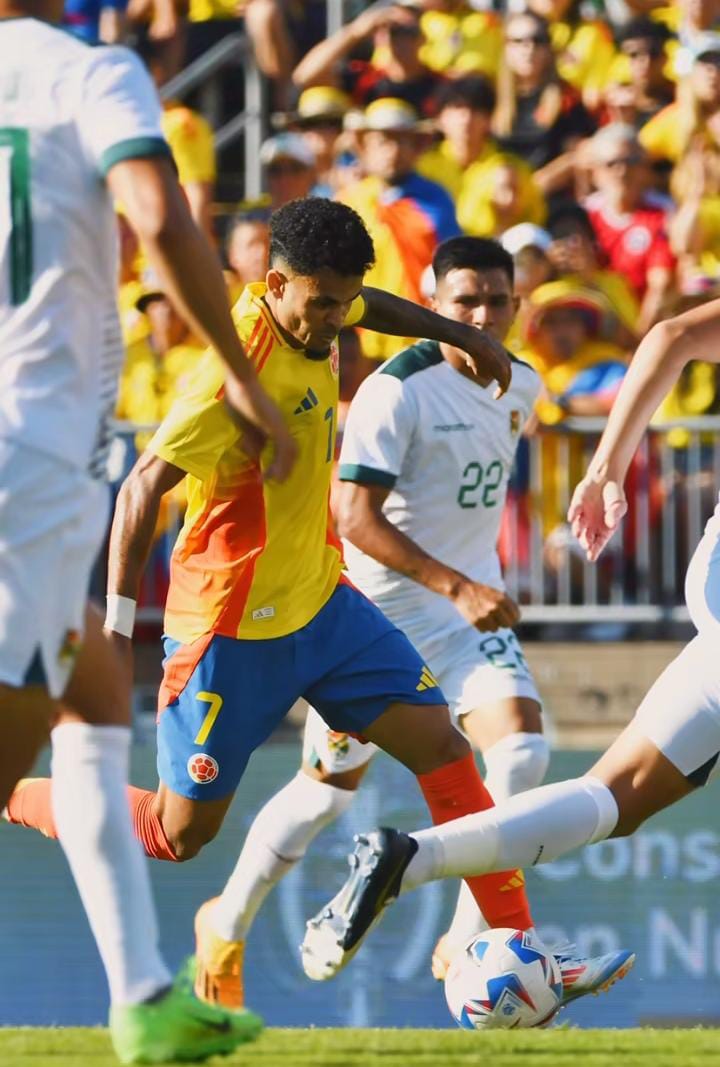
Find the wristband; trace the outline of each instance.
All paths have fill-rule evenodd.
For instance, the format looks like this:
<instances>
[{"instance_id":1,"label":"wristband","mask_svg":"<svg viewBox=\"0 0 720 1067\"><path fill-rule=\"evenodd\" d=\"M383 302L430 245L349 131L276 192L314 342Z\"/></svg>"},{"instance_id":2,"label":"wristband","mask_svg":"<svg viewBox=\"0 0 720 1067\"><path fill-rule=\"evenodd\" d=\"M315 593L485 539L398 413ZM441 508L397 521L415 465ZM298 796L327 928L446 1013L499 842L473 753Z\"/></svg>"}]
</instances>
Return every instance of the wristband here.
<instances>
[{"instance_id":1,"label":"wristband","mask_svg":"<svg viewBox=\"0 0 720 1067\"><path fill-rule=\"evenodd\" d=\"M134 599L114 594L108 594L106 600L106 614L104 627L129 638L133 635L137 603Z\"/></svg>"}]
</instances>

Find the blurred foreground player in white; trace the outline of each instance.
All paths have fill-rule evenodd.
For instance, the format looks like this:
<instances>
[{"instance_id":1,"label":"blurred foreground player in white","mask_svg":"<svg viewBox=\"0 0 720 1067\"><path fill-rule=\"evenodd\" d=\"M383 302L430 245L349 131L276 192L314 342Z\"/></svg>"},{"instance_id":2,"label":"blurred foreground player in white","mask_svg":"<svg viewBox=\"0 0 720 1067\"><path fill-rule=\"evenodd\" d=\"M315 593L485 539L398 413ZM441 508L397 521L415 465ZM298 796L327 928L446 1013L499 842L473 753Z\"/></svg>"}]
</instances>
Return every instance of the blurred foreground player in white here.
<instances>
[{"instance_id":1,"label":"blurred foreground player in white","mask_svg":"<svg viewBox=\"0 0 720 1067\"><path fill-rule=\"evenodd\" d=\"M542 782L548 763L548 747L542 733L541 704L534 682L512 628L520 616L516 605L504 591L496 545L509 477L522 427L531 413L541 382L530 366L514 360L512 383L505 397L494 401L485 382L468 369L461 353L446 344L422 340L390 360L363 382L350 408L341 451L336 512L350 578L414 644L444 690L455 722L483 754L487 771L485 782L495 802ZM306 722L302 769L256 816L235 869L219 898L204 905L197 916L197 966L204 995L223 1004L241 1000L243 945L255 915L271 888L301 859L314 836L348 808L377 748L331 729L312 707ZM494 240L458 236L442 244L433 257L437 288L433 309L448 318L473 325L503 342L515 315L512 257ZM434 974L442 979L452 953L487 926L468 887L462 882L456 915L433 957ZM560 964L573 981L573 997L599 988L618 967L618 959L580 960L563 957ZM304 954L303 963L309 978L324 978L325 958ZM498 883L500 897L508 888Z\"/></svg>"},{"instance_id":2,"label":"blurred foreground player in white","mask_svg":"<svg viewBox=\"0 0 720 1067\"><path fill-rule=\"evenodd\" d=\"M720 749L720 668L717 655L720 635L720 508L718 504L688 567L685 598L697 634L654 683L629 725L584 777L529 791L479 815L473 815L409 835L381 828L358 839L351 876L327 909L327 914L341 915L350 942L357 944L384 906L402 892L437 878L475 875L501 868L549 862L575 848L609 838L630 835L648 818L706 783L717 772ZM572 529L591 562L597 559L628 509L623 486L630 463L653 414L691 359L720 363L720 301L715 301L653 327L637 349L588 472L575 491L569 513ZM382 885L374 872L387 854L394 856L394 865L381 864L386 873ZM320 912L316 923L326 925L325 912Z\"/></svg>"},{"instance_id":3,"label":"blurred foreground player in white","mask_svg":"<svg viewBox=\"0 0 720 1067\"><path fill-rule=\"evenodd\" d=\"M237 1017L205 1006L174 986L158 950L156 923L147 872L131 828L125 791L130 739L130 670L86 603L89 574L106 529L109 499L103 480L109 431L123 349L115 300L117 260L112 196L120 199L149 256L194 327L218 350L228 366L227 403L275 443L275 475L283 478L293 461L293 447L276 409L257 386L230 318L221 272L213 252L191 222L160 129L160 109L154 89L136 56L124 49L89 48L50 24L63 10L59 1L0 0L0 729L0 808L29 769L52 728L53 805L59 833L107 972L111 997L111 1031L117 1053L125 1063L200 1059L254 1037L262 1024L250 1012Z\"/></svg>"}]
</instances>

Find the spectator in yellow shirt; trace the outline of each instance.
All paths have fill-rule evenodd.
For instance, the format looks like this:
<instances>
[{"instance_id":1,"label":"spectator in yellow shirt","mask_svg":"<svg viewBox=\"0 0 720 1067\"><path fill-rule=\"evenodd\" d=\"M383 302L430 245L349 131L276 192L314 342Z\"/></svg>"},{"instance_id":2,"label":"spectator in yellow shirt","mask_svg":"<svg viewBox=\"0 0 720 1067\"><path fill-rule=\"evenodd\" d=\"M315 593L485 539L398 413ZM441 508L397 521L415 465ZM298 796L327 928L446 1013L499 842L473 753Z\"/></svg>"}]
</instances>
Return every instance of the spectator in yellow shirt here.
<instances>
[{"instance_id":1,"label":"spectator in yellow shirt","mask_svg":"<svg viewBox=\"0 0 720 1067\"><path fill-rule=\"evenodd\" d=\"M678 88L677 100L657 113L641 130L639 136L641 143L651 157L667 159L674 163L678 162L690 147L701 142L716 151L720 151L720 33L708 33L699 38L689 75Z\"/></svg>"},{"instance_id":2,"label":"spectator in yellow shirt","mask_svg":"<svg viewBox=\"0 0 720 1067\"><path fill-rule=\"evenodd\" d=\"M368 285L386 289L400 296L422 302L422 279L438 243L460 232L452 200L445 188L419 174L416 165L426 139L426 125L404 100L388 98L375 101L365 110L356 133L360 158L366 176L342 189L337 197L359 214L370 233L375 247L376 262L365 277ZM366 356L380 360L388 358L414 339L400 340L363 330L363 349Z\"/></svg>"},{"instance_id":3,"label":"spectator in yellow shirt","mask_svg":"<svg viewBox=\"0 0 720 1067\"><path fill-rule=\"evenodd\" d=\"M230 221L225 238L225 253L228 266L228 286L232 304L238 299L247 284L263 280L269 267L269 210L258 208L239 213Z\"/></svg>"},{"instance_id":4,"label":"spectator in yellow shirt","mask_svg":"<svg viewBox=\"0 0 720 1067\"><path fill-rule=\"evenodd\" d=\"M541 223L545 215L544 198L534 182L531 168L518 157L502 151L490 134L496 98L492 85L482 76L470 75L447 82L438 92L436 124L443 138L437 145L422 155L417 167L419 173L445 186L455 201L458 221L464 232L477 236L495 236L519 221Z\"/></svg>"},{"instance_id":5,"label":"spectator in yellow shirt","mask_svg":"<svg viewBox=\"0 0 720 1067\"><path fill-rule=\"evenodd\" d=\"M559 76L580 92L587 107L594 109L599 105L601 91L605 86L615 52L612 34L606 21L581 13L582 0L528 0L528 9L549 22L552 46L557 58Z\"/></svg>"},{"instance_id":6,"label":"spectator in yellow shirt","mask_svg":"<svg viewBox=\"0 0 720 1067\"><path fill-rule=\"evenodd\" d=\"M148 336L129 345L120 382L116 414L119 418L146 426L153 426L162 420L175 399L187 385L205 348L192 334L186 322L175 310L170 301L151 277L145 281L145 286L137 301L137 308L148 320ZM136 442L139 451L151 436L147 433L139 433Z\"/></svg>"},{"instance_id":7,"label":"spectator in yellow shirt","mask_svg":"<svg viewBox=\"0 0 720 1067\"><path fill-rule=\"evenodd\" d=\"M480 73L493 78L498 73L503 41L502 22L498 14L492 11L481 10L464 0L434 0L430 8L423 14L421 23L426 42L421 51L421 58L431 69L446 74Z\"/></svg>"}]
</instances>

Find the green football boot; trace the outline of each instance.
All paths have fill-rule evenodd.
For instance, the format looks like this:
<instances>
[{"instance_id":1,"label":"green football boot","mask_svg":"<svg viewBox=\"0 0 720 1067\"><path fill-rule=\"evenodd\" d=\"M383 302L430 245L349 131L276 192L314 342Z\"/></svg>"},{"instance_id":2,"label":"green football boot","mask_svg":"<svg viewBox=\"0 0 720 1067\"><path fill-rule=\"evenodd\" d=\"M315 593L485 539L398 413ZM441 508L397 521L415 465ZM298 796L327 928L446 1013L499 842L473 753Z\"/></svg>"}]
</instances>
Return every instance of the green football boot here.
<instances>
[{"instance_id":1,"label":"green football boot","mask_svg":"<svg viewBox=\"0 0 720 1067\"><path fill-rule=\"evenodd\" d=\"M259 1017L248 1010L230 1011L200 1001L189 991L187 980L182 976L167 993L156 1001L124 1006L112 1006L110 1014L109 1027L114 1050L122 1064L157 1064L173 1062L200 1062L214 1055L228 1054L240 1045L255 1040L264 1026Z\"/></svg>"}]
</instances>

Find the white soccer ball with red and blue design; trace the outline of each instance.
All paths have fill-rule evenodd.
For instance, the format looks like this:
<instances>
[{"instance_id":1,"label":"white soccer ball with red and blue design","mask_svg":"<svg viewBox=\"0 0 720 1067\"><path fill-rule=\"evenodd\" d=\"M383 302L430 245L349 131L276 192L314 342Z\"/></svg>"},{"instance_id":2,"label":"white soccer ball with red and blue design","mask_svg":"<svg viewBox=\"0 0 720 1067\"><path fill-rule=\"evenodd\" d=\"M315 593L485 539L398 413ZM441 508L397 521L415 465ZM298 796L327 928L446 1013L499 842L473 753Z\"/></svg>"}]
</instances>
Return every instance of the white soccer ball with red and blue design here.
<instances>
[{"instance_id":1,"label":"white soccer ball with red and blue design","mask_svg":"<svg viewBox=\"0 0 720 1067\"><path fill-rule=\"evenodd\" d=\"M526 1028L547 1024L560 1007L563 987L560 970L556 960L535 934L507 928L488 931L474 938L452 959L445 980L445 993L450 1012L459 1026L468 1029L497 1029Z\"/></svg>"}]
</instances>

